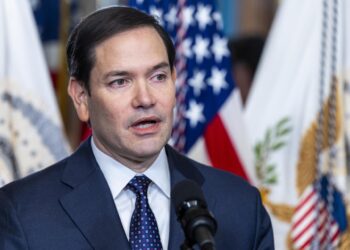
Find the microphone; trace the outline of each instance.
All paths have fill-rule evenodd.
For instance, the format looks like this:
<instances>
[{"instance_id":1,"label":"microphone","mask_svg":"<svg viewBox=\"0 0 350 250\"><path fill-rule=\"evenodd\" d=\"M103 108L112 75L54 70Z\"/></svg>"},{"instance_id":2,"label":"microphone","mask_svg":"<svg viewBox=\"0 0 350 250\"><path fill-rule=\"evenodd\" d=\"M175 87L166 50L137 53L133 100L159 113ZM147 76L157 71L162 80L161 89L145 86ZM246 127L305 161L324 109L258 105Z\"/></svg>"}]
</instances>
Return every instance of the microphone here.
<instances>
[{"instance_id":1,"label":"microphone","mask_svg":"<svg viewBox=\"0 0 350 250\"><path fill-rule=\"evenodd\" d=\"M202 191L198 184L193 181L185 180L176 184L172 191L171 197L172 197L175 207L177 218L181 225L186 237L186 240L181 249L192 249L193 245L198 244L201 250L215 250L215 241L213 236L215 235L217 228L217 224L215 219L211 212L207 210L207 205Z\"/></svg>"}]
</instances>

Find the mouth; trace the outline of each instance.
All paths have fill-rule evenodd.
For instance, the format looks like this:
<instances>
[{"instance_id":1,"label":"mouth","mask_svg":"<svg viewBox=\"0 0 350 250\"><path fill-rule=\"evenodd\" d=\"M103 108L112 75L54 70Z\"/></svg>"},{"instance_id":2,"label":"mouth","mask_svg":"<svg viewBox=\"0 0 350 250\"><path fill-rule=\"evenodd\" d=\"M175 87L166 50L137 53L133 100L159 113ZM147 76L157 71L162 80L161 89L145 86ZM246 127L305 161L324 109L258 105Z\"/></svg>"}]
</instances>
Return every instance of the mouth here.
<instances>
[{"instance_id":1,"label":"mouth","mask_svg":"<svg viewBox=\"0 0 350 250\"><path fill-rule=\"evenodd\" d=\"M145 117L137 120L131 124L131 128L140 133L151 133L156 131L159 125L161 120L157 117L153 116L151 117Z\"/></svg>"}]
</instances>

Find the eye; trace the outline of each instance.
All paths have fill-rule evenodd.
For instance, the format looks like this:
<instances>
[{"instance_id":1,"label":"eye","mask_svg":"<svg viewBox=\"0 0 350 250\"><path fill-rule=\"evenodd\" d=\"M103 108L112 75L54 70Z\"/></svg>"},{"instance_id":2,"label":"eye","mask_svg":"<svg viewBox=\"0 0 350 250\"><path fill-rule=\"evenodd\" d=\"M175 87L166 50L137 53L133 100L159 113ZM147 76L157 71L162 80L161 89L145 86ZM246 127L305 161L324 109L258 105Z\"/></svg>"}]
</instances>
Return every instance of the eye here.
<instances>
[{"instance_id":1,"label":"eye","mask_svg":"<svg viewBox=\"0 0 350 250\"><path fill-rule=\"evenodd\" d=\"M157 73L156 75L152 77L152 80L156 82L163 82L167 80L167 75L164 73Z\"/></svg>"},{"instance_id":2,"label":"eye","mask_svg":"<svg viewBox=\"0 0 350 250\"><path fill-rule=\"evenodd\" d=\"M126 79L122 78L113 80L110 82L109 83L110 86L119 87L121 87L127 84L128 83Z\"/></svg>"}]
</instances>

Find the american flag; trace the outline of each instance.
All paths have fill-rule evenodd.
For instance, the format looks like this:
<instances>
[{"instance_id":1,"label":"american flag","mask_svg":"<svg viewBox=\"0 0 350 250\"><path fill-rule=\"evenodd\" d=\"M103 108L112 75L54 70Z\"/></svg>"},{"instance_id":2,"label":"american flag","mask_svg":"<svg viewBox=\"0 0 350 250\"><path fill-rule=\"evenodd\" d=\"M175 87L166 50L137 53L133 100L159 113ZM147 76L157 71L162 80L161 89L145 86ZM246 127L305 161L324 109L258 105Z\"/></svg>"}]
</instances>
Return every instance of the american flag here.
<instances>
[{"instance_id":1,"label":"american flag","mask_svg":"<svg viewBox=\"0 0 350 250\"><path fill-rule=\"evenodd\" d=\"M346 212L343 200L340 192L334 186L329 175L323 175L320 179L308 187L301 196L292 220L292 233L293 249L336 249L340 239L341 232L345 231L347 227Z\"/></svg>"},{"instance_id":2,"label":"american flag","mask_svg":"<svg viewBox=\"0 0 350 250\"><path fill-rule=\"evenodd\" d=\"M180 152L189 153L198 142L204 138L207 157L212 165L235 173L248 179L231 137L227 124L234 123L235 119L232 115L232 109L228 108L228 115L222 115L222 108L229 103L236 88L232 79L230 55L227 45L227 41L222 32L223 25L220 13L217 11L213 0L194 0L190 1L182 0L130 0L129 4L156 17L172 38L176 48L177 56L176 60L177 80L177 109L172 139L173 144Z\"/></svg>"}]
</instances>

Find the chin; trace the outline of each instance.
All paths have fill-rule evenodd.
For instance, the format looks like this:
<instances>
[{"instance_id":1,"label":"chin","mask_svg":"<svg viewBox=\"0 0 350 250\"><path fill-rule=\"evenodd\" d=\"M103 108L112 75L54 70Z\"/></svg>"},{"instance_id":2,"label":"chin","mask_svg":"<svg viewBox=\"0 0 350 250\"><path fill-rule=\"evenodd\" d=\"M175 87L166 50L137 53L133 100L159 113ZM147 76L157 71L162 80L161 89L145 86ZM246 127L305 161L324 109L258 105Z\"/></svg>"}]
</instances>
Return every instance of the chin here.
<instances>
[{"instance_id":1,"label":"chin","mask_svg":"<svg viewBox=\"0 0 350 250\"><path fill-rule=\"evenodd\" d=\"M161 151L162 147L148 147L146 148L140 148L137 150L139 155L146 156L146 157L148 156L152 156L157 154Z\"/></svg>"},{"instance_id":2,"label":"chin","mask_svg":"<svg viewBox=\"0 0 350 250\"><path fill-rule=\"evenodd\" d=\"M135 153L135 154L140 156L141 157L146 157L144 158L151 157L158 154L164 146L165 144L154 145L153 143L147 143L142 145L136 146L133 149L133 150Z\"/></svg>"}]
</instances>

